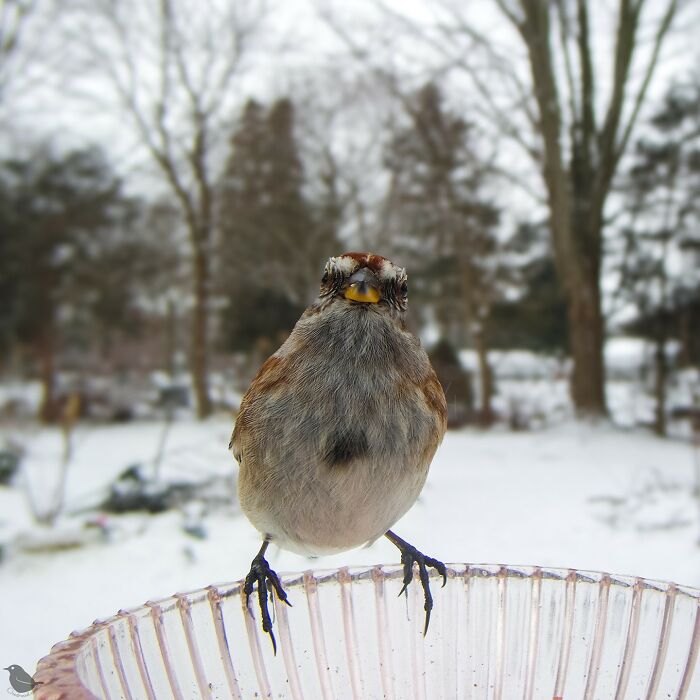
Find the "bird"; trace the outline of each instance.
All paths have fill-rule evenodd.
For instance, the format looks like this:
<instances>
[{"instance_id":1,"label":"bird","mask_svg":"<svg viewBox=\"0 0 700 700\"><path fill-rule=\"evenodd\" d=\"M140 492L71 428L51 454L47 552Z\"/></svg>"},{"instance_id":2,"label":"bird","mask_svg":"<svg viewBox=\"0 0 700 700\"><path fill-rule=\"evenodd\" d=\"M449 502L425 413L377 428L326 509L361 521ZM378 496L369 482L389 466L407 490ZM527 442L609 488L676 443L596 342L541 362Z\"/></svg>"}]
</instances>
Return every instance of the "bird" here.
<instances>
[{"instance_id":1,"label":"bird","mask_svg":"<svg viewBox=\"0 0 700 700\"><path fill-rule=\"evenodd\" d=\"M19 693L25 693L34 689L37 685L41 685L43 683L35 681L20 665L13 664L3 669L8 671L10 675L10 683L13 689Z\"/></svg>"},{"instance_id":2,"label":"bird","mask_svg":"<svg viewBox=\"0 0 700 700\"><path fill-rule=\"evenodd\" d=\"M384 535L401 551L403 594L413 579L413 568L416 563L424 596L425 623L423 633L427 634L433 602L427 568L435 569L447 583L446 564L424 554L390 529L416 501L426 480L431 462L448 426L444 391L418 338L407 328L408 285L406 269L374 253L350 252L330 258L326 263L317 299L306 309L281 347L264 362L241 401L229 447L239 464L238 492L241 509L262 536L262 547L253 559L242 589L251 616L250 599L256 587L262 628L270 637L275 654L276 644L267 598L274 593L281 602L291 605L278 576L264 556L269 545L310 556L336 553L368 545Z\"/></svg>"}]
</instances>

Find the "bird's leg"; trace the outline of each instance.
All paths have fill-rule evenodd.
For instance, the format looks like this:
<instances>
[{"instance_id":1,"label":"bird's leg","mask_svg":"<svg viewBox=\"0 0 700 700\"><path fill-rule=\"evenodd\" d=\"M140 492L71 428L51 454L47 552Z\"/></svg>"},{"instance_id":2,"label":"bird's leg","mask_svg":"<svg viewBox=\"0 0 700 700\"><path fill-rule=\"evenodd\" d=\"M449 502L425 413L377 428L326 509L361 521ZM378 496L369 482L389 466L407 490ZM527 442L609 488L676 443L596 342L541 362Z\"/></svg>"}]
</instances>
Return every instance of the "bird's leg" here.
<instances>
[{"instance_id":1,"label":"bird's leg","mask_svg":"<svg viewBox=\"0 0 700 700\"><path fill-rule=\"evenodd\" d=\"M400 550L404 576L403 583L399 596L406 591L413 578L413 566L415 562L418 566L419 575L424 594L424 609L426 613L424 631L424 637L427 632L430 620L431 611L433 607L433 600L430 590L427 566L436 569L443 579L443 588L447 581L447 574L445 564L433 558L426 556L390 530L384 534Z\"/></svg>"},{"instance_id":2,"label":"bird's leg","mask_svg":"<svg viewBox=\"0 0 700 700\"><path fill-rule=\"evenodd\" d=\"M250 570L245 580L243 590L246 597L246 606L248 606L249 598L254 589L256 582L263 631L270 636L274 651L276 655L276 641L271 627L273 627L268 608L268 581L279 600L291 606L277 574L270 567L264 556L270 541L269 535L264 541L258 553L252 561ZM269 595L272 596L272 590Z\"/></svg>"}]
</instances>

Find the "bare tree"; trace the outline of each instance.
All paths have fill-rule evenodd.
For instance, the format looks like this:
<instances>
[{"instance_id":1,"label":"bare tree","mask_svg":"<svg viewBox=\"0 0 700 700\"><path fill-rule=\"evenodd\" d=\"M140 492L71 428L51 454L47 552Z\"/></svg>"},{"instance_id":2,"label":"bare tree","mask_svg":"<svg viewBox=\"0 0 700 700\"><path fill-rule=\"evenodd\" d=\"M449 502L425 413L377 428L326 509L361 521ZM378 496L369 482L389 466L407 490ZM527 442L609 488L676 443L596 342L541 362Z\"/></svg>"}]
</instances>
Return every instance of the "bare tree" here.
<instances>
[{"instance_id":1,"label":"bare tree","mask_svg":"<svg viewBox=\"0 0 700 700\"><path fill-rule=\"evenodd\" d=\"M545 3L534 0L521 0L510 5L504 0L497 0L500 8L517 29L527 49L538 110L537 126L543 146L542 175L547 192L555 257L567 295L573 360L572 393L577 410L582 413L601 414L606 412L603 354L604 323L602 313L600 282L605 204L621 158L624 153L657 63L660 48L676 11L676 0L668 1L657 26L649 59L641 82L629 97L634 56L639 39L640 19L645 0L619 0L618 21L613 50L613 85L602 116L597 109L597 97L588 2L577 0L575 8L565 2ZM564 90L558 83L552 44L558 40L564 60L567 85ZM563 149L564 131L568 123L568 153ZM631 99L631 107L623 120L627 99Z\"/></svg>"},{"instance_id":2,"label":"bare tree","mask_svg":"<svg viewBox=\"0 0 700 700\"><path fill-rule=\"evenodd\" d=\"M28 128L24 118L35 107L27 98L36 94L40 89L48 87L50 72L48 67L63 51L51 30L56 16L56 6L52 0L0 0L0 115L4 132L12 132L10 147L16 154L18 135L25 136Z\"/></svg>"},{"instance_id":3,"label":"bare tree","mask_svg":"<svg viewBox=\"0 0 700 700\"><path fill-rule=\"evenodd\" d=\"M261 28L266 13L262 0L232 3L216 0L125 0L119 3L107 0L74 3L85 75L107 78L106 84L117 101L118 106L179 206L187 228L191 255L193 304L190 335L190 367L199 418L207 416L211 410L208 377L210 334L210 309L215 225L215 192L218 173L223 165L224 148L240 97L240 81L246 70L254 39ZM90 93L96 101L102 96L101 88Z\"/></svg>"},{"instance_id":4,"label":"bare tree","mask_svg":"<svg viewBox=\"0 0 700 700\"><path fill-rule=\"evenodd\" d=\"M324 202L333 227L347 248L384 250L389 247L382 208L388 178L382 164L387 114L396 101L384 82L368 74L363 67L349 64L345 56L321 68L317 65L295 75L288 91L293 95L298 111L298 133L311 197L318 202Z\"/></svg>"},{"instance_id":5,"label":"bare tree","mask_svg":"<svg viewBox=\"0 0 700 700\"><path fill-rule=\"evenodd\" d=\"M37 0L4 0L0 5L0 103L4 101L6 88L19 71L19 64L23 63L22 46L25 30L37 6Z\"/></svg>"},{"instance_id":6,"label":"bare tree","mask_svg":"<svg viewBox=\"0 0 700 700\"><path fill-rule=\"evenodd\" d=\"M606 413L603 353L604 321L602 311L600 282L606 205L619 164L625 153L659 61L660 52L677 11L678 0L651 3L646 0L617 0L617 23L608 49L600 50L605 43L594 37L593 4L585 0L494 0L494 7L507 21L508 26L494 25L495 36L481 29L464 5L452 0L441 0L426 8L433 21L420 21L377 0L374 6L405 31L413 42L417 39L432 50L443 70L458 76L460 89L469 88L471 114L479 117L524 154L540 174L545 193L556 265L567 299L573 369L571 385L572 397L579 414L600 415ZM512 159L509 180L530 192L531 178L521 178ZM602 87L607 78L599 73L612 65L612 81L607 95ZM354 55L369 55L351 38ZM519 40L525 56L520 55L514 42Z\"/></svg>"}]
</instances>

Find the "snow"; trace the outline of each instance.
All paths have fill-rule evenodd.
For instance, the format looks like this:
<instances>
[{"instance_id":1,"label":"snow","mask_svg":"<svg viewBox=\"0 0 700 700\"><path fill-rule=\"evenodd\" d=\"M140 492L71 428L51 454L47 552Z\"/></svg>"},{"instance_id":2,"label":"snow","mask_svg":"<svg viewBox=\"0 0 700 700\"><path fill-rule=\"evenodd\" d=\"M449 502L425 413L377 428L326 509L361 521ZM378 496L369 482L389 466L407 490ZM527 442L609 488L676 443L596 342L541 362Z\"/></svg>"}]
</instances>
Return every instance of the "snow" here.
<instances>
[{"instance_id":1,"label":"snow","mask_svg":"<svg viewBox=\"0 0 700 700\"><path fill-rule=\"evenodd\" d=\"M514 379L530 379L535 378L548 379L567 376L571 363L566 359L527 350L511 349L509 350L494 350L489 353L489 360L497 378ZM644 369L649 367L654 353L654 344L646 339L627 336L609 337L604 344L604 357L607 376L618 380L628 380L636 379ZM478 372L478 359L475 350L466 349L460 351L459 356L464 367L473 372ZM671 362L679 351L679 344L675 341L668 341L666 351Z\"/></svg>"},{"instance_id":2,"label":"snow","mask_svg":"<svg viewBox=\"0 0 700 700\"><path fill-rule=\"evenodd\" d=\"M0 407L4 408L9 405L13 404L20 409L22 413L28 415L33 412L35 414L41 398L41 384L37 381L30 382L18 381L7 381L0 384Z\"/></svg>"},{"instance_id":3,"label":"snow","mask_svg":"<svg viewBox=\"0 0 700 700\"><path fill-rule=\"evenodd\" d=\"M639 376L640 372L651 365L655 350L654 344L648 340L641 338L623 336L606 339L604 348L605 366L608 377L632 379ZM666 346L666 353L668 360L672 362L681 349L678 342L674 340L669 340Z\"/></svg>"},{"instance_id":4,"label":"snow","mask_svg":"<svg viewBox=\"0 0 700 700\"><path fill-rule=\"evenodd\" d=\"M527 350L514 350L494 350L489 352L489 362L498 379L549 379L559 376L566 376L568 363L550 355L546 355ZM476 352L470 349L466 349L459 352L460 361L465 368L471 372L478 373L478 358Z\"/></svg>"},{"instance_id":5,"label":"snow","mask_svg":"<svg viewBox=\"0 0 700 700\"><path fill-rule=\"evenodd\" d=\"M659 439L642 432L565 421L538 431L513 433L498 429L487 432L469 430L449 432L435 459L428 481L419 501L394 529L425 552L449 562L486 562L573 567L670 580L700 586L698 505L694 498L694 452L687 442ZM183 528L193 518L191 510L171 511L158 515L102 516L86 529L81 524L92 515L80 511L58 523L68 542L81 530L86 534L82 546L42 552L31 551L13 536L28 529L35 537L21 488L0 488L0 541L13 541L0 568L1 619L0 636L0 666L18 663L30 670L52 645L97 618L181 591L243 577L261 541L237 507L231 480L230 507L206 509L201 522L206 538L192 537ZM76 437L76 451L67 488L68 511L76 512L97 501L109 482L129 464L152 460L163 425L157 423L80 428ZM201 423L184 420L173 424L161 470L165 479L194 480L235 474L235 462L226 449L232 420L226 415ZM279 571L398 561L397 550L383 538L371 547L313 560L271 548L270 563ZM55 470L61 446L58 432L44 428L31 435L25 470L38 492Z\"/></svg>"}]
</instances>

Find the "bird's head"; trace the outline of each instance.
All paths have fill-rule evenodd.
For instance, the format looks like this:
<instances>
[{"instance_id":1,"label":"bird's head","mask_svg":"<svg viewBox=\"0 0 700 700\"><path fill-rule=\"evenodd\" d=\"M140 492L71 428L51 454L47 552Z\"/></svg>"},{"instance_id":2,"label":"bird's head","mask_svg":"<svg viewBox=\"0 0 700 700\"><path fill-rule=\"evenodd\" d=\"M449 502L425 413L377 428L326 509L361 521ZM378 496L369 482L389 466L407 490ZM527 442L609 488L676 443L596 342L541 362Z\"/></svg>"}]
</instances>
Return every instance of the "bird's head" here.
<instances>
[{"instance_id":1,"label":"bird's head","mask_svg":"<svg viewBox=\"0 0 700 700\"><path fill-rule=\"evenodd\" d=\"M372 309L393 315L403 316L407 308L408 287L406 270L396 265L385 257L368 253L351 252L330 258L326 264L321 282L319 301L324 306L331 304L342 304L358 308Z\"/></svg>"},{"instance_id":2,"label":"bird's head","mask_svg":"<svg viewBox=\"0 0 700 700\"><path fill-rule=\"evenodd\" d=\"M11 673L17 669L18 668L16 665L12 665L8 667L5 667L3 670L9 671Z\"/></svg>"}]
</instances>

